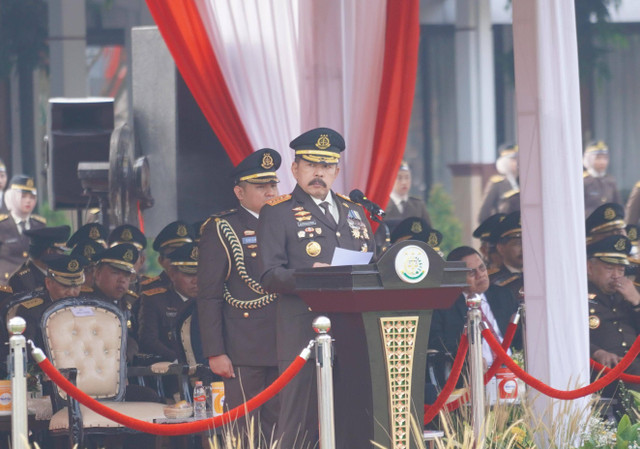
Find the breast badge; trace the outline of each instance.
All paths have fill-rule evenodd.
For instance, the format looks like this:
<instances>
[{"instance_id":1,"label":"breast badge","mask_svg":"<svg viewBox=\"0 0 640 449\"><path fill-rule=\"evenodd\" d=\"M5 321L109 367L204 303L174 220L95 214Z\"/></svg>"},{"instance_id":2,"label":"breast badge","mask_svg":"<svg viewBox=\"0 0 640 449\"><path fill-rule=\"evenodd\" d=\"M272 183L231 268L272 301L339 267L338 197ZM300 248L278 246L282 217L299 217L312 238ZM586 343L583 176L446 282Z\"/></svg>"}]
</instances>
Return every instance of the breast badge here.
<instances>
[{"instance_id":1,"label":"breast badge","mask_svg":"<svg viewBox=\"0 0 640 449\"><path fill-rule=\"evenodd\" d=\"M589 316L589 328L593 330L598 328L600 325L600 318L594 315L590 315L592 316Z\"/></svg>"},{"instance_id":2,"label":"breast badge","mask_svg":"<svg viewBox=\"0 0 640 449\"><path fill-rule=\"evenodd\" d=\"M315 241L310 241L306 246L306 250L307 254L311 257L317 257L321 252L321 247L319 243Z\"/></svg>"}]
</instances>

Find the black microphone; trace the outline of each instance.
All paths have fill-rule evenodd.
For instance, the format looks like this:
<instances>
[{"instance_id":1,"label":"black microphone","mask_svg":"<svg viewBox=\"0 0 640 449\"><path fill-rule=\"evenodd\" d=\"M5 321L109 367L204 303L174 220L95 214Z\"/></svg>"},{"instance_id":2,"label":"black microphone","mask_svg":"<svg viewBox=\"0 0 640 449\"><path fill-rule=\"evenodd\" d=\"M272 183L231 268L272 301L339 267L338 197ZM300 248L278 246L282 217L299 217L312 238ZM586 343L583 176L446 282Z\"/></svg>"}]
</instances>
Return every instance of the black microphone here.
<instances>
[{"instance_id":1,"label":"black microphone","mask_svg":"<svg viewBox=\"0 0 640 449\"><path fill-rule=\"evenodd\" d=\"M365 196L363 192L358 189L355 189L350 192L349 197L353 202L361 204L371 214L374 219L378 217L383 218L386 214L384 210L378 205L370 200Z\"/></svg>"}]
</instances>

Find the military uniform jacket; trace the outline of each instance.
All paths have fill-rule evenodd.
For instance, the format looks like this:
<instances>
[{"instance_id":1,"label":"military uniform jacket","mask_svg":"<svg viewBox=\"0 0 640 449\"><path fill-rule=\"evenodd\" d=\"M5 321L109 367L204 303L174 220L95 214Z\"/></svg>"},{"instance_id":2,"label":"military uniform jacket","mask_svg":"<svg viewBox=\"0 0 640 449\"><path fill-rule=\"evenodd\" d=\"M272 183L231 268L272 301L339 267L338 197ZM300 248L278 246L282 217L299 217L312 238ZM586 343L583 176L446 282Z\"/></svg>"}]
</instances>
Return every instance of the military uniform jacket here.
<instances>
[{"instance_id":1,"label":"military uniform jacket","mask_svg":"<svg viewBox=\"0 0 640 449\"><path fill-rule=\"evenodd\" d=\"M424 219L431 227L431 221L424 201L415 197L408 197L406 204L404 205L402 213L399 210L395 202L391 199L389 200L386 211L385 221L395 222L395 225L406 218L413 217L418 217Z\"/></svg>"},{"instance_id":2,"label":"military uniform jacket","mask_svg":"<svg viewBox=\"0 0 640 449\"><path fill-rule=\"evenodd\" d=\"M142 295L140 300L138 336L140 352L162 356L167 361L179 360L184 361L179 325L183 316L193 302L193 299L184 300L175 290L161 287L151 290L146 290Z\"/></svg>"},{"instance_id":3,"label":"military uniform jacket","mask_svg":"<svg viewBox=\"0 0 640 449\"><path fill-rule=\"evenodd\" d=\"M584 179L585 214L587 217L598 207L603 204L610 202L622 204L620 195L618 191L616 181L612 176L594 177L585 172Z\"/></svg>"},{"instance_id":4,"label":"military uniform jacket","mask_svg":"<svg viewBox=\"0 0 640 449\"><path fill-rule=\"evenodd\" d=\"M524 299L524 282L523 273L519 272L512 272L503 264L498 271L490 274L490 283L501 287L505 287L511 290L515 298L522 302Z\"/></svg>"},{"instance_id":5,"label":"military uniform jacket","mask_svg":"<svg viewBox=\"0 0 640 449\"><path fill-rule=\"evenodd\" d=\"M4 214L0 216L0 242L3 242L0 246L0 282L6 284L11 276L21 264L27 260L30 240L26 235L20 233L16 224L11 215ZM30 229L36 229L46 227L46 221L41 217L34 215L30 215L29 222Z\"/></svg>"},{"instance_id":6,"label":"military uniform jacket","mask_svg":"<svg viewBox=\"0 0 640 449\"><path fill-rule=\"evenodd\" d=\"M331 192L338 208L340 216L334 228L320 207L297 185L291 195L285 195L268 202L261 210L258 228L258 241L261 250L259 254L262 266L261 284L270 292L280 293L278 301L277 337L278 341L278 360L283 361L292 361L314 336L311 324L317 314L310 311L308 306L295 293L295 284L294 273L296 269L311 268L315 262L331 263L334 251L337 247L359 251L374 251L374 243L370 227L361 206Z\"/></svg>"},{"instance_id":7,"label":"military uniform jacket","mask_svg":"<svg viewBox=\"0 0 640 449\"><path fill-rule=\"evenodd\" d=\"M499 212L500 204L508 201L511 196L520 190L514 188L510 182L505 176L499 175L493 175L485 187L483 199L478 218L478 222L481 223L490 216Z\"/></svg>"},{"instance_id":8,"label":"military uniform jacket","mask_svg":"<svg viewBox=\"0 0 640 449\"><path fill-rule=\"evenodd\" d=\"M634 306L623 298L621 294L607 295L602 292L594 285L589 282L589 317L590 339L590 351L591 357L599 348L623 357L635 340L640 330L640 308Z\"/></svg>"},{"instance_id":9,"label":"military uniform jacket","mask_svg":"<svg viewBox=\"0 0 640 449\"><path fill-rule=\"evenodd\" d=\"M44 349L43 342L44 341L40 322L44 312L53 302L50 298L48 291L43 288L38 288L24 295L20 299L20 304L16 310L15 316L19 316L26 320L26 328L23 334L26 339L32 339L37 346Z\"/></svg>"},{"instance_id":10,"label":"military uniform jacket","mask_svg":"<svg viewBox=\"0 0 640 449\"><path fill-rule=\"evenodd\" d=\"M627 223L634 225L638 225L640 218L640 180L634 186L631 192L625 208L625 215Z\"/></svg>"},{"instance_id":11,"label":"military uniform jacket","mask_svg":"<svg viewBox=\"0 0 640 449\"><path fill-rule=\"evenodd\" d=\"M19 267L9 279L9 285L15 293L28 292L32 291L38 288L43 288L45 285L45 275L41 269L40 269L29 259Z\"/></svg>"},{"instance_id":12,"label":"military uniform jacket","mask_svg":"<svg viewBox=\"0 0 640 449\"><path fill-rule=\"evenodd\" d=\"M139 294L147 290L159 288L170 288L172 284L171 280L165 271L162 271L158 276L146 278L147 279L138 279L138 283Z\"/></svg>"},{"instance_id":13,"label":"military uniform jacket","mask_svg":"<svg viewBox=\"0 0 640 449\"><path fill-rule=\"evenodd\" d=\"M197 303L203 353L205 357L227 354L235 366L277 366L276 345L276 295L268 294L259 283L260 272L259 268L257 236L258 219L241 206L238 210L212 217L203 225L199 246L198 279L199 295Z\"/></svg>"}]
</instances>

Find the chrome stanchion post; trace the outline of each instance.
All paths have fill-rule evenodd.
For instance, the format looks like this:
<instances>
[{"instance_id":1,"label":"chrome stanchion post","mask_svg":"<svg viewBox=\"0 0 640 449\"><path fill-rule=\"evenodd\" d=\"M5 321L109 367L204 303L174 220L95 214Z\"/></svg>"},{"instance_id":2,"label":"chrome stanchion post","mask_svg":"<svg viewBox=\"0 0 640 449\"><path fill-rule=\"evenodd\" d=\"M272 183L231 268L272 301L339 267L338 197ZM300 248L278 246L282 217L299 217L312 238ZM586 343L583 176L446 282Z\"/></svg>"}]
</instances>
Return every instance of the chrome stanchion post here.
<instances>
[{"instance_id":1,"label":"chrome stanchion post","mask_svg":"<svg viewBox=\"0 0 640 449\"><path fill-rule=\"evenodd\" d=\"M313 328L318 335L316 337L316 357L317 377L318 405L320 449L335 449L334 401L332 371L333 361L332 338L328 333L331 327L331 323L328 317L322 316L315 318L312 324Z\"/></svg>"},{"instance_id":2,"label":"chrome stanchion post","mask_svg":"<svg viewBox=\"0 0 640 449\"><path fill-rule=\"evenodd\" d=\"M26 378L26 345L25 338L22 334L26 327L26 323L24 319L20 317L14 317L7 323L7 328L11 336L9 342L10 346L9 371L11 377L12 393L12 448L17 449L29 449L28 435Z\"/></svg>"},{"instance_id":3,"label":"chrome stanchion post","mask_svg":"<svg viewBox=\"0 0 640 449\"><path fill-rule=\"evenodd\" d=\"M470 374L471 378L469 383L471 392L472 404L472 427L477 444L484 438L485 395L481 329L482 315L480 308L481 302L480 294L467 297L466 303L469 309L467 315L467 320L469 347Z\"/></svg>"}]
</instances>

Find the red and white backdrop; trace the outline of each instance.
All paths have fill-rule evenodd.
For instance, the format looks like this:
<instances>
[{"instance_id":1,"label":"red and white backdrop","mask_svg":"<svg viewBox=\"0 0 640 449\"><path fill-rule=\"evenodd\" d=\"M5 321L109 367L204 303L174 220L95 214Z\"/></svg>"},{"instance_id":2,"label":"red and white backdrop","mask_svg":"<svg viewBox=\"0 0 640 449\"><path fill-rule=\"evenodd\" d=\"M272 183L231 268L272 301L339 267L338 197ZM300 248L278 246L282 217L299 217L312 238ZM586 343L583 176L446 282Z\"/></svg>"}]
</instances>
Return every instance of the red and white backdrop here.
<instances>
[{"instance_id":1,"label":"red and white backdrop","mask_svg":"<svg viewBox=\"0 0 640 449\"><path fill-rule=\"evenodd\" d=\"M404 151L412 105L417 68L419 36L419 0L227 0L147 0L148 6L182 76L232 161L235 165L251 152L264 147L274 148L283 155L281 193L289 192L295 184L289 171L294 152L287 146L294 137L311 128L325 126L339 131L345 138L347 146L334 190L344 193L359 187L374 201L386 204Z\"/></svg>"}]
</instances>

